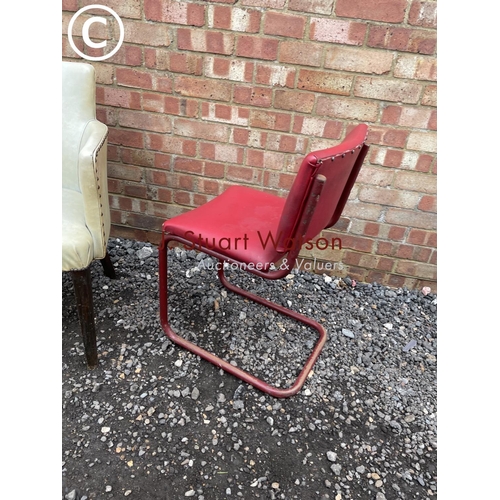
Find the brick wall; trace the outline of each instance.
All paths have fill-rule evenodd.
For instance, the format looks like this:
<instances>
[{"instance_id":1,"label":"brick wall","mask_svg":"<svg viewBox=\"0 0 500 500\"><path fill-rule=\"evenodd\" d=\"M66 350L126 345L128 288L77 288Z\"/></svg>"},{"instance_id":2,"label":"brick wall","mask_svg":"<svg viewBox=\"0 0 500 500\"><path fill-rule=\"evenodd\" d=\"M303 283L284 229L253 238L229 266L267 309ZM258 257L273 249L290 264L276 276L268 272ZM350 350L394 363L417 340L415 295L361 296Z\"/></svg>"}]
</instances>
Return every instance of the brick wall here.
<instances>
[{"instance_id":1,"label":"brick wall","mask_svg":"<svg viewBox=\"0 0 500 500\"><path fill-rule=\"evenodd\" d=\"M109 126L109 184L113 235L158 243L162 221L206 202L234 183L243 184L284 196L305 153L340 142L353 123L368 123L370 151L340 221L333 230L322 233L325 238L341 237L342 249L303 251L303 257L342 262L343 270L333 273L369 282L376 281L392 286L436 286L436 2L416 0L127 0L103 0L102 4L113 8L123 21L125 32L124 44L112 58L96 63L98 118ZM77 9L95 2L88 0L63 0L63 59L81 60L68 44L67 29L69 21ZM108 15L108 25L92 24L91 40L107 39L111 48L118 35L117 23ZM80 15L74 29L76 45L90 55L100 55L109 49L90 49L77 34L89 12Z\"/></svg>"}]
</instances>

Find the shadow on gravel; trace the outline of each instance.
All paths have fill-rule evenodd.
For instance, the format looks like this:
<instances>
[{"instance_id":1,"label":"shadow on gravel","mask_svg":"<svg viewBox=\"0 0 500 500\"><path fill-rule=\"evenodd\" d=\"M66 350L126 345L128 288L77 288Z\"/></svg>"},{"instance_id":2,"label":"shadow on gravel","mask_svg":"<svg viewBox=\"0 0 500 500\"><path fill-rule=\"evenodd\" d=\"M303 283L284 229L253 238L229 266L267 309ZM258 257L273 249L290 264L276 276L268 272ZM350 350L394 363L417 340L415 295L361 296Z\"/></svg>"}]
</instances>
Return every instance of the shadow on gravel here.
<instances>
[{"instance_id":1,"label":"shadow on gravel","mask_svg":"<svg viewBox=\"0 0 500 500\"><path fill-rule=\"evenodd\" d=\"M100 365L91 372L86 367L71 280L63 273L62 444L63 473L62 498L69 500L120 498L174 500L192 497L199 500L242 499L436 499L436 328L437 296L403 289L390 289L376 284L351 286L351 281L293 271L286 279L272 282L236 275L231 278L239 285L282 302L326 325L329 337L323 352L300 393L289 399L276 399L262 393L173 344L163 335L158 316L157 249L151 244L111 238L108 249L119 276L115 281L104 276L98 262L92 265L95 308ZM224 289L218 283L207 256L176 249L169 254L170 314L174 329L275 384L288 385L314 342L316 333Z\"/></svg>"}]
</instances>

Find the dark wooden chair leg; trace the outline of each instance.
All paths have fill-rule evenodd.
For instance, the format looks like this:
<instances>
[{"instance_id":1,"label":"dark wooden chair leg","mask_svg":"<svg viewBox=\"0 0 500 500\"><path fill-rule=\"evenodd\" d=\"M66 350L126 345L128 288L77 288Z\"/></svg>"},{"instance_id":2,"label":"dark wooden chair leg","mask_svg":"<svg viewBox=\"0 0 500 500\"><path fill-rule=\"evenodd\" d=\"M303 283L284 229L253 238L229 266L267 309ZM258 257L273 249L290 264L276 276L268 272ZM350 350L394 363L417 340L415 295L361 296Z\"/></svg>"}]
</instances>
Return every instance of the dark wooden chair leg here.
<instances>
[{"instance_id":1,"label":"dark wooden chair leg","mask_svg":"<svg viewBox=\"0 0 500 500\"><path fill-rule=\"evenodd\" d=\"M93 306L91 276L90 268L82 270L71 271L72 279L75 291L78 313L80 320L84 346L88 367L92 369L98 365L98 361L95 324Z\"/></svg>"},{"instance_id":2,"label":"dark wooden chair leg","mask_svg":"<svg viewBox=\"0 0 500 500\"><path fill-rule=\"evenodd\" d=\"M104 258L99 260L101 263L103 267L104 274L111 279L116 279L116 273L108 252L106 252L106 254Z\"/></svg>"}]
</instances>

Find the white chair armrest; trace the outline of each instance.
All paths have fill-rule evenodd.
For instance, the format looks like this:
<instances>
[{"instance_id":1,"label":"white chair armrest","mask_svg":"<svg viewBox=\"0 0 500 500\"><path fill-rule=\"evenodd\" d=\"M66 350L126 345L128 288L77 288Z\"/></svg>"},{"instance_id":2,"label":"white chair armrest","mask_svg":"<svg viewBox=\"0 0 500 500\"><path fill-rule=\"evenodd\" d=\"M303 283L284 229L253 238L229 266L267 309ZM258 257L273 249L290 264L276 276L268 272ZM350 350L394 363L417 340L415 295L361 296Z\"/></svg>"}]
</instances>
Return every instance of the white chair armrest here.
<instances>
[{"instance_id":1,"label":"white chair armrest","mask_svg":"<svg viewBox=\"0 0 500 500\"><path fill-rule=\"evenodd\" d=\"M96 120L90 120L86 127L82 139L82 147L79 154L78 172L80 188L83 196L85 220L94 241L94 259L100 259L104 258L110 230L110 216L107 179L107 141L108 129L106 125Z\"/></svg>"}]
</instances>

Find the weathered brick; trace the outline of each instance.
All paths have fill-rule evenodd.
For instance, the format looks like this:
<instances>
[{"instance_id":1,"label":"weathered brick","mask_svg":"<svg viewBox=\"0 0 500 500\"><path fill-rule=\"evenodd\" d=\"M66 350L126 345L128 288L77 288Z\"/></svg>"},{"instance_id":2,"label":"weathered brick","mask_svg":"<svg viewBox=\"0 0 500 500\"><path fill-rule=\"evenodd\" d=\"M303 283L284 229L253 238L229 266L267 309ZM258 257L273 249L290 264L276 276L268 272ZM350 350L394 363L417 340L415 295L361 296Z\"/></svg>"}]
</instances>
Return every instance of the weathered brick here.
<instances>
[{"instance_id":1,"label":"weathered brick","mask_svg":"<svg viewBox=\"0 0 500 500\"><path fill-rule=\"evenodd\" d=\"M138 110L141 109L141 94L138 92L125 89L105 87L96 87L96 101L98 104L102 104L110 106L119 107Z\"/></svg>"},{"instance_id":2,"label":"weathered brick","mask_svg":"<svg viewBox=\"0 0 500 500\"><path fill-rule=\"evenodd\" d=\"M205 24L205 7L191 2L186 2L171 0L144 0L144 13L147 20L175 24L199 26L200 27Z\"/></svg>"},{"instance_id":3,"label":"weathered brick","mask_svg":"<svg viewBox=\"0 0 500 500\"><path fill-rule=\"evenodd\" d=\"M334 0L289 0L289 9L294 11L307 12L319 14L331 14Z\"/></svg>"},{"instance_id":4,"label":"weathered brick","mask_svg":"<svg viewBox=\"0 0 500 500\"><path fill-rule=\"evenodd\" d=\"M209 6L208 11L208 27L212 28L229 30L248 33L257 33L260 28L261 13L257 10L251 9L243 9L234 7L220 6Z\"/></svg>"},{"instance_id":5,"label":"weathered brick","mask_svg":"<svg viewBox=\"0 0 500 500\"><path fill-rule=\"evenodd\" d=\"M298 89L331 94L344 95L349 95L350 93L353 80L353 76L339 75L338 73L334 72L300 69L297 85Z\"/></svg>"},{"instance_id":6,"label":"weathered brick","mask_svg":"<svg viewBox=\"0 0 500 500\"><path fill-rule=\"evenodd\" d=\"M437 1L428 1L414 0L411 5L408 18L408 23L412 25L424 27L429 28L437 28Z\"/></svg>"},{"instance_id":7,"label":"weathered brick","mask_svg":"<svg viewBox=\"0 0 500 500\"><path fill-rule=\"evenodd\" d=\"M428 279L433 280L437 280L437 271L436 266L428 264L414 262L403 260L399 260L396 265L395 272L416 277Z\"/></svg>"},{"instance_id":8,"label":"weathered brick","mask_svg":"<svg viewBox=\"0 0 500 500\"><path fill-rule=\"evenodd\" d=\"M275 108L288 110L298 112L304 112L308 113L312 111L315 99L314 94L306 92L301 92L290 90L275 90L274 104Z\"/></svg>"},{"instance_id":9,"label":"weathered brick","mask_svg":"<svg viewBox=\"0 0 500 500\"><path fill-rule=\"evenodd\" d=\"M371 50L364 49L332 46L327 49L325 60L325 68L329 68L337 70L344 71L367 73L380 75L389 73L392 67L393 58L393 54L387 51Z\"/></svg>"},{"instance_id":10,"label":"weathered brick","mask_svg":"<svg viewBox=\"0 0 500 500\"><path fill-rule=\"evenodd\" d=\"M403 78L423 80L430 80L435 81L437 78L437 62L435 58L431 57L412 55L403 55L398 56L394 70L394 76L398 78Z\"/></svg>"},{"instance_id":11,"label":"weathered brick","mask_svg":"<svg viewBox=\"0 0 500 500\"><path fill-rule=\"evenodd\" d=\"M254 63L243 60L229 59L218 57L211 57L209 56L205 58L204 66L205 76L212 78L224 79L242 82L251 82L253 79Z\"/></svg>"},{"instance_id":12,"label":"weathered brick","mask_svg":"<svg viewBox=\"0 0 500 500\"><path fill-rule=\"evenodd\" d=\"M336 19L320 18L311 18L310 25L310 39L313 40L350 45L362 45L363 43L367 27L364 23Z\"/></svg>"},{"instance_id":13,"label":"weathered brick","mask_svg":"<svg viewBox=\"0 0 500 500\"><path fill-rule=\"evenodd\" d=\"M275 87L286 87L293 88L295 85L295 76L296 72L295 68L281 65L269 64L257 64L255 78L255 83L262 85L269 85Z\"/></svg>"},{"instance_id":14,"label":"weathered brick","mask_svg":"<svg viewBox=\"0 0 500 500\"><path fill-rule=\"evenodd\" d=\"M264 25L264 34L271 35L283 36L302 39L305 29L306 18L301 16L279 13L270 11L265 14Z\"/></svg>"},{"instance_id":15,"label":"weathered brick","mask_svg":"<svg viewBox=\"0 0 500 500\"><path fill-rule=\"evenodd\" d=\"M250 111L246 108L242 108L223 104L202 102L201 117L206 120L245 126L247 126L249 121Z\"/></svg>"},{"instance_id":16,"label":"weathered brick","mask_svg":"<svg viewBox=\"0 0 500 500\"><path fill-rule=\"evenodd\" d=\"M125 42L149 46L155 46L166 47L170 46L173 38L169 26L161 24L155 24L139 21L129 21L123 20L125 36L124 35Z\"/></svg>"},{"instance_id":17,"label":"weathered brick","mask_svg":"<svg viewBox=\"0 0 500 500\"><path fill-rule=\"evenodd\" d=\"M379 111L379 105L377 102L373 101L358 99L353 99L330 97L318 97L317 110L318 115L327 116L334 118L373 122L377 120Z\"/></svg>"},{"instance_id":18,"label":"weathered brick","mask_svg":"<svg viewBox=\"0 0 500 500\"><path fill-rule=\"evenodd\" d=\"M411 150L416 150L434 153L437 151L437 140L436 133L431 131L427 132L411 132L408 139L407 148Z\"/></svg>"},{"instance_id":19,"label":"weathered brick","mask_svg":"<svg viewBox=\"0 0 500 500\"><path fill-rule=\"evenodd\" d=\"M237 38L236 55L242 57L246 57L254 59L272 60L276 60L277 58L279 42L277 39L261 37L262 36L242 35Z\"/></svg>"},{"instance_id":20,"label":"weathered brick","mask_svg":"<svg viewBox=\"0 0 500 500\"><path fill-rule=\"evenodd\" d=\"M234 163L239 164L243 162L243 148L228 144L204 143L200 145L200 155L204 158L226 163Z\"/></svg>"},{"instance_id":21,"label":"weathered brick","mask_svg":"<svg viewBox=\"0 0 500 500\"><path fill-rule=\"evenodd\" d=\"M202 98L223 101L229 101L231 98L231 87L229 83L222 81L207 80L189 76L179 76L175 79L175 83L174 87L175 91L185 96Z\"/></svg>"},{"instance_id":22,"label":"weathered brick","mask_svg":"<svg viewBox=\"0 0 500 500\"><path fill-rule=\"evenodd\" d=\"M251 149L247 153L247 158L246 163L250 166L280 171L284 169L286 164L286 159L287 157L284 153Z\"/></svg>"},{"instance_id":23,"label":"weathered brick","mask_svg":"<svg viewBox=\"0 0 500 500\"><path fill-rule=\"evenodd\" d=\"M403 21L407 2L406 0L337 0L335 8L335 14L340 17L344 17L364 19L394 23L399 23Z\"/></svg>"},{"instance_id":24,"label":"weathered brick","mask_svg":"<svg viewBox=\"0 0 500 500\"><path fill-rule=\"evenodd\" d=\"M137 111L124 109L119 112L119 124L124 127L146 130L165 133L171 131L171 118L162 114Z\"/></svg>"},{"instance_id":25,"label":"weathered brick","mask_svg":"<svg viewBox=\"0 0 500 500\"><path fill-rule=\"evenodd\" d=\"M323 137L331 139L339 139L341 135L343 127L343 123L341 122L330 120L326 120L308 116L296 115L294 121L293 132L309 136L318 137Z\"/></svg>"},{"instance_id":26,"label":"weathered brick","mask_svg":"<svg viewBox=\"0 0 500 500\"><path fill-rule=\"evenodd\" d=\"M384 100L416 104L419 100L421 91L421 85L414 83L396 81L388 79L365 77L357 77L354 86L354 96L369 98L380 100Z\"/></svg>"},{"instance_id":27,"label":"weathered brick","mask_svg":"<svg viewBox=\"0 0 500 500\"><path fill-rule=\"evenodd\" d=\"M236 85L234 88L233 97L233 101L240 104L262 107L270 107L272 100L272 90L266 87L244 86L240 86Z\"/></svg>"},{"instance_id":28,"label":"weathered brick","mask_svg":"<svg viewBox=\"0 0 500 500\"><path fill-rule=\"evenodd\" d=\"M371 186L365 186L360 189L358 197L360 201L371 203L377 203L382 205L414 209L416 208L420 200L420 196L418 193L401 190L375 187Z\"/></svg>"},{"instance_id":29,"label":"weathered brick","mask_svg":"<svg viewBox=\"0 0 500 500\"><path fill-rule=\"evenodd\" d=\"M391 224L402 225L407 225L408 227L428 229L431 230L435 230L437 225L435 214L421 212L399 208L395 208L389 207L385 214L385 221Z\"/></svg>"},{"instance_id":30,"label":"weathered brick","mask_svg":"<svg viewBox=\"0 0 500 500\"><path fill-rule=\"evenodd\" d=\"M281 9L285 6L286 0L241 0L242 5L249 6L257 7L261 7L275 9Z\"/></svg>"},{"instance_id":31,"label":"weathered brick","mask_svg":"<svg viewBox=\"0 0 500 500\"><path fill-rule=\"evenodd\" d=\"M319 67L322 63L323 46L314 42L292 41L284 40L280 42L279 57L279 62L289 63L298 65L313 66Z\"/></svg>"},{"instance_id":32,"label":"weathered brick","mask_svg":"<svg viewBox=\"0 0 500 500\"><path fill-rule=\"evenodd\" d=\"M437 192L437 177L434 175L408 171L400 171L396 173L394 181L394 187L404 190L416 191L421 193L434 194Z\"/></svg>"},{"instance_id":33,"label":"weathered brick","mask_svg":"<svg viewBox=\"0 0 500 500\"><path fill-rule=\"evenodd\" d=\"M179 118L174 119L174 133L181 136L210 140L224 143L227 142L229 131L227 125L210 122L205 123L198 121Z\"/></svg>"},{"instance_id":34,"label":"weathered brick","mask_svg":"<svg viewBox=\"0 0 500 500\"><path fill-rule=\"evenodd\" d=\"M291 127L292 115L287 113L273 112L269 111L254 110L250 112L250 118L249 125L253 128L262 128L279 131L289 132Z\"/></svg>"},{"instance_id":35,"label":"weathered brick","mask_svg":"<svg viewBox=\"0 0 500 500\"><path fill-rule=\"evenodd\" d=\"M198 52L203 52L228 55L233 53L234 46L234 35L230 33L225 33L218 31L208 31L186 28L179 28L177 31L177 45L179 50L188 50Z\"/></svg>"},{"instance_id":36,"label":"weathered brick","mask_svg":"<svg viewBox=\"0 0 500 500\"><path fill-rule=\"evenodd\" d=\"M434 106L434 108L437 104L437 86L435 85L428 85L424 90L424 92L421 100L421 104L423 105Z\"/></svg>"}]
</instances>

